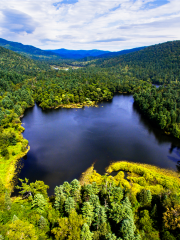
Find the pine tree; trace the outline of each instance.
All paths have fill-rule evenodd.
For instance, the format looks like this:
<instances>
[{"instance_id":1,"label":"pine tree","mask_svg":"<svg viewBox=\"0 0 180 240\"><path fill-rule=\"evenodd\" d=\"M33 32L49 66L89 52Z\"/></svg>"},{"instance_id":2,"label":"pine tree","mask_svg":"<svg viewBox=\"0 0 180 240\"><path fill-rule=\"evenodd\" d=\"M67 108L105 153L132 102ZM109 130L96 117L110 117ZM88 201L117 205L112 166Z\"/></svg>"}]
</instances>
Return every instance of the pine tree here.
<instances>
[{"instance_id":1,"label":"pine tree","mask_svg":"<svg viewBox=\"0 0 180 240\"><path fill-rule=\"evenodd\" d=\"M133 218L133 214L131 206L131 204L128 197L126 197L122 203L121 205L120 205L116 203L114 204L113 202L112 207L110 210L110 218L112 218L116 223L120 223L122 220L127 219L131 219Z\"/></svg>"},{"instance_id":2,"label":"pine tree","mask_svg":"<svg viewBox=\"0 0 180 240\"><path fill-rule=\"evenodd\" d=\"M47 202L46 200L42 194L37 194L34 196L34 200L32 202L32 208L36 209L38 213L42 214L45 210L46 204L47 206Z\"/></svg>"},{"instance_id":3,"label":"pine tree","mask_svg":"<svg viewBox=\"0 0 180 240\"><path fill-rule=\"evenodd\" d=\"M100 204L99 197L96 195L92 194L89 199L89 201L93 206L94 208L98 205Z\"/></svg>"},{"instance_id":4,"label":"pine tree","mask_svg":"<svg viewBox=\"0 0 180 240\"><path fill-rule=\"evenodd\" d=\"M70 197L66 199L65 204L65 211L68 215L74 208L75 210L75 202L73 198L71 197Z\"/></svg>"},{"instance_id":5,"label":"pine tree","mask_svg":"<svg viewBox=\"0 0 180 240\"><path fill-rule=\"evenodd\" d=\"M64 210L64 206L66 199L66 197L63 191L63 187L62 185L58 187L56 185L55 190L55 202L54 207L55 205L56 210L60 211L61 214L63 214Z\"/></svg>"},{"instance_id":6,"label":"pine tree","mask_svg":"<svg viewBox=\"0 0 180 240\"><path fill-rule=\"evenodd\" d=\"M12 209L11 208L12 203L11 200L10 196L10 192L6 190L5 195L4 204L5 202L5 208L8 210Z\"/></svg>"},{"instance_id":7,"label":"pine tree","mask_svg":"<svg viewBox=\"0 0 180 240\"><path fill-rule=\"evenodd\" d=\"M97 204L95 207L94 212L94 218L93 223L94 221L93 225L96 226L97 230L98 229L100 225L106 222L107 218L106 211L105 207L100 205L101 204Z\"/></svg>"},{"instance_id":8,"label":"pine tree","mask_svg":"<svg viewBox=\"0 0 180 240\"><path fill-rule=\"evenodd\" d=\"M93 211L94 207L92 206L90 202L85 202L84 204L83 202L82 213L83 216L86 220L88 225L90 226L93 220L94 215Z\"/></svg>"},{"instance_id":9,"label":"pine tree","mask_svg":"<svg viewBox=\"0 0 180 240\"><path fill-rule=\"evenodd\" d=\"M76 202L80 200L81 196L80 194L81 188L81 186L78 180L76 179L75 179L71 182L70 186L71 184L71 195L74 199Z\"/></svg>"},{"instance_id":10,"label":"pine tree","mask_svg":"<svg viewBox=\"0 0 180 240\"><path fill-rule=\"evenodd\" d=\"M71 197L71 190L72 186L66 181L65 181L62 186L63 186L63 191L66 197L66 198Z\"/></svg>"},{"instance_id":11,"label":"pine tree","mask_svg":"<svg viewBox=\"0 0 180 240\"><path fill-rule=\"evenodd\" d=\"M110 201L116 203L120 204L120 203L123 198L123 192L122 188L118 187L114 187L110 193Z\"/></svg>"},{"instance_id":12,"label":"pine tree","mask_svg":"<svg viewBox=\"0 0 180 240\"><path fill-rule=\"evenodd\" d=\"M84 223L82 227L81 234L81 240L92 240L93 238L93 233L91 233L89 227L87 223Z\"/></svg>"},{"instance_id":13,"label":"pine tree","mask_svg":"<svg viewBox=\"0 0 180 240\"><path fill-rule=\"evenodd\" d=\"M150 190L142 189L140 193L139 192L139 196L138 199L141 205L143 206L150 205L151 204L152 196Z\"/></svg>"},{"instance_id":14,"label":"pine tree","mask_svg":"<svg viewBox=\"0 0 180 240\"><path fill-rule=\"evenodd\" d=\"M134 236L135 238L134 233L136 228L134 223L133 219L126 219L122 221L121 227L120 231L124 240L134 240Z\"/></svg>"},{"instance_id":15,"label":"pine tree","mask_svg":"<svg viewBox=\"0 0 180 240\"><path fill-rule=\"evenodd\" d=\"M42 216L41 216L39 220L39 223L38 224L40 229L44 230L47 226L47 222L45 218Z\"/></svg>"},{"instance_id":16,"label":"pine tree","mask_svg":"<svg viewBox=\"0 0 180 240\"><path fill-rule=\"evenodd\" d=\"M118 238L114 235L116 234L109 233L106 237L106 240L116 240Z\"/></svg>"}]
</instances>

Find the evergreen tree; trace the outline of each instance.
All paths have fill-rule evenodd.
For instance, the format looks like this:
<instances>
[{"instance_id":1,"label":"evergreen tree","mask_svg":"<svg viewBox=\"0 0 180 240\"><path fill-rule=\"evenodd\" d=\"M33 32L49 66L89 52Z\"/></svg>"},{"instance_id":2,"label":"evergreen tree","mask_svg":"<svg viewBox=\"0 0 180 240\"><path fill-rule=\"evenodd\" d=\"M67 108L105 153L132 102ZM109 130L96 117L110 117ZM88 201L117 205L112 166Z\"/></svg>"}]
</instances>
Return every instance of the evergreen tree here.
<instances>
[{"instance_id":1,"label":"evergreen tree","mask_svg":"<svg viewBox=\"0 0 180 240\"><path fill-rule=\"evenodd\" d=\"M43 230L47 227L47 220L42 216L41 216L38 223L40 229Z\"/></svg>"},{"instance_id":2,"label":"evergreen tree","mask_svg":"<svg viewBox=\"0 0 180 240\"><path fill-rule=\"evenodd\" d=\"M138 196L139 201L142 206L149 205L151 204L152 196L150 190L147 190L143 188L139 194L139 198Z\"/></svg>"},{"instance_id":3,"label":"evergreen tree","mask_svg":"<svg viewBox=\"0 0 180 240\"><path fill-rule=\"evenodd\" d=\"M124 240L134 240L134 236L135 238L134 233L136 228L134 223L133 219L132 219L128 218L130 219L124 219L121 224L120 233L121 233Z\"/></svg>"},{"instance_id":4,"label":"evergreen tree","mask_svg":"<svg viewBox=\"0 0 180 240\"><path fill-rule=\"evenodd\" d=\"M62 186L63 186L63 191L66 197L66 198L71 197L71 190L72 186L67 182L65 181Z\"/></svg>"},{"instance_id":5,"label":"evergreen tree","mask_svg":"<svg viewBox=\"0 0 180 240\"><path fill-rule=\"evenodd\" d=\"M64 189L62 185L58 187L57 185L55 188L55 201L54 205L56 210L60 211L61 214L63 214L65 201L66 201L66 197L63 191L63 189Z\"/></svg>"},{"instance_id":6,"label":"evergreen tree","mask_svg":"<svg viewBox=\"0 0 180 240\"><path fill-rule=\"evenodd\" d=\"M81 186L78 180L76 179L74 179L71 183L71 195L74 199L76 202L80 200L81 196L80 194L81 188Z\"/></svg>"},{"instance_id":7,"label":"evergreen tree","mask_svg":"<svg viewBox=\"0 0 180 240\"><path fill-rule=\"evenodd\" d=\"M100 206L98 203L95 207L94 212L94 216L93 225L96 226L96 230L97 229L100 227L98 226L106 222L107 218L106 214L106 210L104 206Z\"/></svg>"},{"instance_id":8,"label":"evergreen tree","mask_svg":"<svg viewBox=\"0 0 180 240\"><path fill-rule=\"evenodd\" d=\"M10 192L6 190L5 194L4 205L5 203L5 208L8 210L12 209L11 208L12 203L11 200L10 196Z\"/></svg>"},{"instance_id":9,"label":"evergreen tree","mask_svg":"<svg viewBox=\"0 0 180 240\"><path fill-rule=\"evenodd\" d=\"M66 199L65 204L65 211L68 215L74 208L75 210L75 202L73 198L71 197L70 197Z\"/></svg>"},{"instance_id":10,"label":"evergreen tree","mask_svg":"<svg viewBox=\"0 0 180 240\"><path fill-rule=\"evenodd\" d=\"M84 223L82 227L81 234L81 240L92 240L93 238L93 233L91 233L89 227L87 223Z\"/></svg>"},{"instance_id":11,"label":"evergreen tree","mask_svg":"<svg viewBox=\"0 0 180 240\"><path fill-rule=\"evenodd\" d=\"M110 200L111 204L112 202L116 203L115 202L119 204L120 204L120 203L123 198L123 194L124 196L122 188L118 187L114 187L110 193Z\"/></svg>"},{"instance_id":12,"label":"evergreen tree","mask_svg":"<svg viewBox=\"0 0 180 240\"><path fill-rule=\"evenodd\" d=\"M32 202L32 208L37 210L38 213L42 214L45 210L46 204L47 206L47 202L46 200L42 194L36 194L34 197L33 201Z\"/></svg>"},{"instance_id":13,"label":"evergreen tree","mask_svg":"<svg viewBox=\"0 0 180 240\"><path fill-rule=\"evenodd\" d=\"M93 220L94 216L93 210L94 208L90 202L84 202L83 205L82 210L82 214L83 216L86 220L88 225L90 226Z\"/></svg>"}]
</instances>

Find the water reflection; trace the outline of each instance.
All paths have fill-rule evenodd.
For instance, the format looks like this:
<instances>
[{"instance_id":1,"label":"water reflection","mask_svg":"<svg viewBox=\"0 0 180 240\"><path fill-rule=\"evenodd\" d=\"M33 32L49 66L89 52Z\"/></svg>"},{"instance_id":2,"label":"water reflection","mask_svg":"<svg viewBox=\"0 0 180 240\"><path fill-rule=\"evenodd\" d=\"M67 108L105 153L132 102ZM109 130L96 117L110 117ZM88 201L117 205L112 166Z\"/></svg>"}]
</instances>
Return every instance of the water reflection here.
<instances>
[{"instance_id":1,"label":"water reflection","mask_svg":"<svg viewBox=\"0 0 180 240\"><path fill-rule=\"evenodd\" d=\"M31 149L27 155L27 159L24 162L24 167L20 174L20 178L27 178L31 181L39 180L43 180L46 184L50 185L50 194L52 193L55 186L61 184L65 181L71 181L75 178L79 178L81 174L96 160L95 168L99 173L103 174L106 168L111 161L128 160L128 161L145 163L155 165L166 168L176 169L177 162L180 161L180 155L178 155L180 146L180 140L174 138L165 134L141 115L133 104L133 97L130 95L116 95L111 102L106 102L100 103L98 108L70 109L62 109L42 111L37 105L33 108L26 111L23 120L25 129L24 136L29 142Z\"/></svg>"},{"instance_id":2,"label":"water reflection","mask_svg":"<svg viewBox=\"0 0 180 240\"><path fill-rule=\"evenodd\" d=\"M178 161L176 166L177 168L178 173L180 173L180 161Z\"/></svg>"}]
</instances>

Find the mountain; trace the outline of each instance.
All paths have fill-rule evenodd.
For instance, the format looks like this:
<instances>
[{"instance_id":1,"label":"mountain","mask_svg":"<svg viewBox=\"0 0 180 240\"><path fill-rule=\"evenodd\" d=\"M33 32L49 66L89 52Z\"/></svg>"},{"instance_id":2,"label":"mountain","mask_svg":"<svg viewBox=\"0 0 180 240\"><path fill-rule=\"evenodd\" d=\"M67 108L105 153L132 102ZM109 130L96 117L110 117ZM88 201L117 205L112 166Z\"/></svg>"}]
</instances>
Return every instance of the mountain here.
<instances>
[{"instance_id":1,"label":"mountain","mask_svg":"<svg viewBox=\"0 0 180 240\"><path fill-rule=\"evenodd\" d=\"M146 47L137 47L139 48L128 49L120 51L115 52L111 52L103 54L98 56L98 58L109 58L122 55L138 51L143 49Z\"/></svg>"},{"instance_id":2,"label":"mountain","mask_svg":"<svg viewBox=\"0 0 180 240\"><path fill-rule=\"evenodd\" d=\"M32 58L35 59L45 60L46 59L60 59L59 55L56 54L52 52L43 50L40 49L30 45L24 45L20 43L16 42L8 41L4 39L0 38L0 46L8 49L19 53Z\"/></svg>"},{"instance_id":3,"label":"mountain","mask_svg":"<svg viewBox=\"0 0 180 240\"><path fill-rule=\"evenodd\" d=\"M124 55L106 59L100 59L96 61L96 66L106 68L113 67L118 68L121 66L123 67L128 66L128 72L139 79L145 80L149 79L155 83L169 82L173 80L177 80L180 81L180 40L176 40L178 41L173 41L167 42L160 44L153 45L132 53L124 54Z\"/></svg>"},{"instance_id":4,"label":"mountain","mask_svg":"<svg viewBox=\"0 0 180 240\"><path fill-rule=\"evenodd\" d=\"M88 57L97 57L97 56L105 54L110 53L110 51L96 50L97 49L91 50L69 50L62 48L63 49L51 50L47 50L50 51L59 55L60 55L61 58L70 59L80 59Z\"/></svg>"},{"instance_id":5,"label":"mountain","mask_svg":"<svg viewBox=\"0 0 180 240\"><path fill-rule=\"evenodd\" d=\"M10 72L14 72L22 74L34 75L35 74L41 70L46 69L50 69L50 68L47 64L36 61L32 59L30 59L13 51L10 50L2 47L0 47L0 70L3 71Z\"/></svg>"}]
</instances>

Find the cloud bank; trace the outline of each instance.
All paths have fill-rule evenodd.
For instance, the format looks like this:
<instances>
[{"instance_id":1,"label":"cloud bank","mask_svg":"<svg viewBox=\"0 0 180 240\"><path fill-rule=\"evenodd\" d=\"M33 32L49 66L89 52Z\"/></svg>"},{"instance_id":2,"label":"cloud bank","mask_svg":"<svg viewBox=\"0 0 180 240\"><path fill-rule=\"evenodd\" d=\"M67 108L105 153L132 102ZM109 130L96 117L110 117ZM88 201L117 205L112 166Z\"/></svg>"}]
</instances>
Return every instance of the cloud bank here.
<instances>
[{"instance_id":1,"label":"cloud bank","mask_svg":"<svg viewBox=\"0 0 180 240\"><path fill-rule=\"evenodd\" d=\"M8 8L7 1L1 0L0 11L0 37L11 41L15 41L35 46L44 49L57 49L61 48L74 49L98 49L116 51L142 46L146 46L168 41L180 39L180 0L100 0L63 0L59 1L49 0L40 0L36 1L28 0L8 0Z\"/></svg>"}]
</instances>

